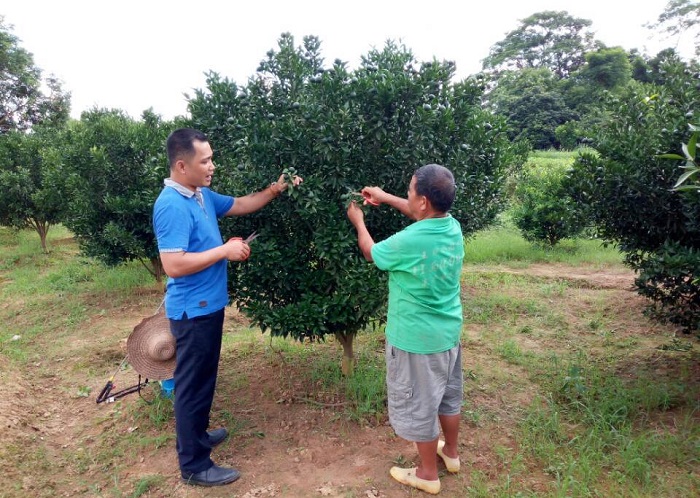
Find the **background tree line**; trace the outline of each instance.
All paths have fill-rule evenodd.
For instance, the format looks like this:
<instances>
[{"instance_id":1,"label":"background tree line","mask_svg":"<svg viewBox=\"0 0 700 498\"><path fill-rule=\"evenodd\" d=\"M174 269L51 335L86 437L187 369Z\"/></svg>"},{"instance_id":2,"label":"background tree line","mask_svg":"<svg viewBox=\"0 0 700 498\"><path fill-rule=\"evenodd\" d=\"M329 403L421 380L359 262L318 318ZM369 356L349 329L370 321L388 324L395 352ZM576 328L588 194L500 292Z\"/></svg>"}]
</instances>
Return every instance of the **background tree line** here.
<instances>
[{"instance_id":1,"label":"background tree line","mask_svg":"<svg viewBox=\"0 0 700 498\"><path fill-rule=\"evenodd\" d=\"M163 144L168 132L179 126L196 126L209 135L223 167L217 170L216 185L221 191L244 192L263 187L283 170L300 173L307 180L278 203L249 218L224 222L224 236L259 231L253 264L231 266L231 298L264 330L302 340L336 335L351 359L353 335L382 316L385 297L381 275L359 259L343 210L355 190L368 183L402 195L416 166L438 161L455 171L459 194L453 213L468 235L489 225L514 201L527 237L553 244L585 227L624 252L626 261L637 273L638 291L649 297L656 313L696 331L700 320L698 191L674 189L695 151L693 134L700 82L698 62L683 60L670 48L652 56L602 44L589 30L591 22L562 12L535 12L490 49L480 73L455 83L452 62L418 62L408 48L390 42L381 50L370 51L353 71L338 59L328 66L320 55L320 40L306 36L298 46L292 36L284 33L245 86L214 73L208 74L207 86L188 98L189 116L167 121L147 109L137 121L115 109L91 109L78 120L69 119L70 98L54 78L45 79L9 28L0 22L0 186L0 225L38 230L45 250L45 233L53 223L62 223L72 231L85 254L112 265L138 259L159 280L163 276L151 227L151 206L168 174ZM571 148L587 145L569 171L533 171L523 166L529 149ZM700 4L686 0L673 0L653 25L677 33L697 33ZM407 223L387 210L368 212L369 227L381 239ZM508 181L521 186L509 197Z\"/></svg>"}]
</instances>

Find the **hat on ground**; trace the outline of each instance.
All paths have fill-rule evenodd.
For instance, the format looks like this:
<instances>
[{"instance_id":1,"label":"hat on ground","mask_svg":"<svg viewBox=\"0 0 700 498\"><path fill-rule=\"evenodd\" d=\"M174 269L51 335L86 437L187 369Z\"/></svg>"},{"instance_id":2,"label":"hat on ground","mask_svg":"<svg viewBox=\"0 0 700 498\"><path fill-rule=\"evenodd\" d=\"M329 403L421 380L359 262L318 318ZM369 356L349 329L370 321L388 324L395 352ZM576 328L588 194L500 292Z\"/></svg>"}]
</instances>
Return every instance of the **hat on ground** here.
<instances>
[{"instance_id":1,"label":"hat on ground","mask_svg":"<svg viewBox=\"0 0 700 498\"><path fill-rule=\"evenodd\" d=\"M176 364L176 341L170 330L170 323L163 311L143 320L134 329L127 339L127 351L128 361L137 372L148 379L159 380L172 379Z\"/></svg>"}]
</instances>

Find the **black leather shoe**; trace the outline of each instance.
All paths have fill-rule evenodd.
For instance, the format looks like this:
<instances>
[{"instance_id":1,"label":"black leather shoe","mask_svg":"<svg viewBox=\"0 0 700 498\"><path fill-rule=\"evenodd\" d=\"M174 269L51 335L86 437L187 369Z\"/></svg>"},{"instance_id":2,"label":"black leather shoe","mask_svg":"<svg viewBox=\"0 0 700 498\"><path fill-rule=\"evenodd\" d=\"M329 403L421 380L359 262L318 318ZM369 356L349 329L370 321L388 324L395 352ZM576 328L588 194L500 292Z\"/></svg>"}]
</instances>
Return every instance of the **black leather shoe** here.
<instances>
[{"instance_id":1,"label":"black leather shoe","mask_svg":"<svg viewBox=\"0 0 700 498\"><path fill-rule=\"evenodd\" d=\"M211 446L214 447L220 444L226 439L228 435L228 431L224 428L218 428L207 432Z\"/></svg>"},{"instance_id":2,"label":"black leather shoe","mask_svg":"<svg viewBox=\"0 0 700 498\"><path fill-rule=\"evenodd\" d=\"M183 482L190 485L209 486L217 486L229 484L237 480L240 476L240 472L237 469L220 467L215 464L207 470L195 473L190 473L182 472L181 474Z\"/></svg>"}]
</instances>

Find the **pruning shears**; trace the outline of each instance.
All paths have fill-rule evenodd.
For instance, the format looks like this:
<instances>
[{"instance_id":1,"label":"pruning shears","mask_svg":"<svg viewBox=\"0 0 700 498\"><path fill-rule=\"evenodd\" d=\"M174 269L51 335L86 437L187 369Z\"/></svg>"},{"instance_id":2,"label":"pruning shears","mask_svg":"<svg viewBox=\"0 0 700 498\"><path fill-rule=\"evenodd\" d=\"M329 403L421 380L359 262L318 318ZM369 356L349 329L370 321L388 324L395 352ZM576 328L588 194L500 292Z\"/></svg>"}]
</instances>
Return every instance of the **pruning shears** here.
<instances>
[{"instance_id":1,"label":"pruning shears","mask_svg":"<svg viewBox=\"0 0 700 498\"><path fill-rule=\"evenodd\" d=\"M360 192L351 192L352 195L355 195L359 197L363 197L364 203L369 204L373 206L377 206L380 204L370 199L372 198L367 194Z\"/></svg>"},{"instance_id":2,"label":"pruning shears","mask_svg":"<svg viewBox=\"0 0 700 498\"><path fill-rule=\"evenodd\" d=\"M247 238L243 240L244 243L249 244L259 236L259 235L256 230L254 232L250 234Z\"/></svg>"},{"instance_id":3,"label":"pruning shears","mask_svg":"<svg viewBox=\"0 0 700 498\"><path fill-rule=\"evenodd\" d=\"M241 237L233 237L228 240L241 240L244 244L249 244L259 236L259 235L256 230L255 232L254 230L246 239L242 239Z\"/></svg>"}]
</instances>

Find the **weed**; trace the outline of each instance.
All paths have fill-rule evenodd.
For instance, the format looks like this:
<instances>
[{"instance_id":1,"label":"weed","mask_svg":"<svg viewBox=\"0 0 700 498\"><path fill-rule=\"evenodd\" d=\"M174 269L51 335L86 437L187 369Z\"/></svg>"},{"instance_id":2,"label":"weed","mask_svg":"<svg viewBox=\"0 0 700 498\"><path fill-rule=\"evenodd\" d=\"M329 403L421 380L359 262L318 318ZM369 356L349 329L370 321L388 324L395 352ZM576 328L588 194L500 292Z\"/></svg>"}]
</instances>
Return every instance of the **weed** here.
<instances>
[{"instance_id":1,"label":"weed","mask_svg":"<svg viewBox=\"0 0 700 498\"><path fill-rule=\"evenodd\" d=\"M157 489L165 480L163 476L157 475L151 475L142 477L137 481L135 485L133 495L132 493L131 498L137 498L147 493L152 489Z\"/></svg>"}]
</instances>

